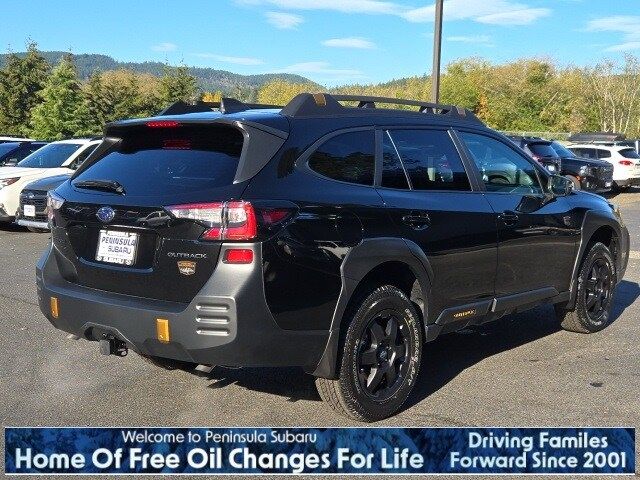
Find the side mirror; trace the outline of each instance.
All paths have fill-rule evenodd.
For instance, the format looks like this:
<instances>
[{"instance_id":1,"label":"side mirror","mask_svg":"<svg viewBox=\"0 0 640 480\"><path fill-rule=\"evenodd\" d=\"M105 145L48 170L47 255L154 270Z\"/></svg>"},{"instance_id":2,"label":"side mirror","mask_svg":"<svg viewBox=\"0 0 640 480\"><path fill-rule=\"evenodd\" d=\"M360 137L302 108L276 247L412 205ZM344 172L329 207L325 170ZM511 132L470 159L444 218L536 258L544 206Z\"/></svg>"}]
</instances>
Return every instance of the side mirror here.
<instances>
[{"instance_id":1,"label":"side mirror","mask_svg":"<svg viewBox=\"0 0 640 480\"><path fill-rule=\"evenodd\" d=\"M555 196L566 196L570 194L573 190L574 186L572 181L560 175L551 175L548 182L548 191Z\"/></svg>"}]
</instances>

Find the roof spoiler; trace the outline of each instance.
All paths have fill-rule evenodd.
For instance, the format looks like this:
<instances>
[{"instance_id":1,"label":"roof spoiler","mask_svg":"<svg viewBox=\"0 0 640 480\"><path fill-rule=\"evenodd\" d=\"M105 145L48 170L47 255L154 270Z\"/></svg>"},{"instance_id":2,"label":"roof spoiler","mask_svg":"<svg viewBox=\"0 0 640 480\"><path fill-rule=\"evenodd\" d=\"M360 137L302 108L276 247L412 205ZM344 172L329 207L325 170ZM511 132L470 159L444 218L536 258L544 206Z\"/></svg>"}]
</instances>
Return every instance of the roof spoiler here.
<instances>
[{"instance_id":1,"label":"roof spoiler","mask_svg":"<svg viewBox=\"0 0 640 480\"><path fill-rule=\"evenodd\" d=\"M187 103L183 101L178 101L172 104L160 112L157 116L178 115L193 113L208 112L217 110L223 114L231 114L253 109L281 109L283 106L264 104L246 103L236 99L223 97L220 102L210 102L198 101L194 103Z\"/></svg>"}]
</instances>

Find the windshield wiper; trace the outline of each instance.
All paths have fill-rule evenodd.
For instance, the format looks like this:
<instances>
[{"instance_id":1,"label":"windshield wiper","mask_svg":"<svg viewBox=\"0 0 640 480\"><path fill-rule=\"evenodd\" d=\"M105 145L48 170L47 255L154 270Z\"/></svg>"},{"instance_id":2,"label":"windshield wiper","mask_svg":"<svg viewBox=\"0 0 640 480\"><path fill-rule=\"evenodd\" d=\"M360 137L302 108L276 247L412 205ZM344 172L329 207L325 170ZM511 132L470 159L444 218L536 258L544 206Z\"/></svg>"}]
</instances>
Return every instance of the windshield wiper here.
<instances>
[{"instance_id":1,"label":"windshield wiper","mask_svg":"<svg viewBox=\"0 0 640 480\"><path fill-rule=\"evenodd\" d=\"M122 195L126 194L124 188L119 182L111 180L85 180L83 181L78 181L73 183L73 185L80 188L89 189L112 191Z\"/></svg>"}]
</instances>

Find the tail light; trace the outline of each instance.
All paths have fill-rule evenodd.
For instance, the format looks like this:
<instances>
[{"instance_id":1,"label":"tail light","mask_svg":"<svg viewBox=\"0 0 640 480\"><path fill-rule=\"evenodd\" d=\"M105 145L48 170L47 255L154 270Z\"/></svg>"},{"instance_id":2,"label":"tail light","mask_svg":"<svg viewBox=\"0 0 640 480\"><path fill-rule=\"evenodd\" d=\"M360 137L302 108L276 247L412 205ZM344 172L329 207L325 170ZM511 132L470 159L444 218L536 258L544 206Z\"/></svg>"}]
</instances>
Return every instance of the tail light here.
<instances>
[{"instance_id":1,"label":"tail light","mask_svg":"<svg viewBox=\"0 0 640 480\"><path fill-rule=\"evenodd\" d=\"M49 225L51 228L53 220L55 211L59 210L62 206L65 200L63 198L52 191L49 191L47 195L47 206L46 208Z\"/></svg>"},{"instance_id":2,"label":"tail light","mask_svg":"<svg viewBox=\"0 0 640 480\"><path fill-rule=\"evenodd\" d=\"M618 163L621 165L628 166L632 166L634 163L632 161L626 160L620 160Z\"/></svg>"},{"instance_id":3,"label":"tail light","mask_svg":"<svg viewBox=\"0 0 640 480\"><path fill-rule=\"evenodd\" d=\"M206 226L207 230L202 234L201 239L210 241L225 240L245 241L255 239L258 235L258 228L259 224L269 228L282 222L290 216L292 209L282 208L256 208L248 201L231 201L224 202L189 204L170 206L165 208L176 218L193 220Z\"/></svg>"}]
</instances>

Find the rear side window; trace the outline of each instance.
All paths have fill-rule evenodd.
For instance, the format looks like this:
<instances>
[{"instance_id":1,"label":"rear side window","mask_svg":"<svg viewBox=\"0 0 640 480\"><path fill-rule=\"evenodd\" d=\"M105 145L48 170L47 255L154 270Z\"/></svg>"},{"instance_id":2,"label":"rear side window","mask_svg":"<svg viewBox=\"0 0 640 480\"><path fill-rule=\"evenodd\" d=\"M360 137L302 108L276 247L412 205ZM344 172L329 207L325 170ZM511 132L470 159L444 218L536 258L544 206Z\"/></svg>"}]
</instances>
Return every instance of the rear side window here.
<instances>
[{"instance_id":1,"label":"rear side window","mask_svg":"<svg viewBox=\"0 0 640 480\"><path fill-rule=\"evenodd\" d=\"M381 187L400 189L409 189L409 186L405 172L399 157L388 132L384 132L383 141L383 167L381 183Z\"/></svg>"},{"instance_id":2,"label":"rear side window","mask_svg":"<svg viewBox=\"0 0 640 480\"><path fill-rule=\"evenodd\" d=\"M373 185L375 166L375 150L374 131L368 131L348 132L331 138L319 147L311 156L309 160L309 167L317 173L332 179L350 183L365 185Z\"/></svg>"},{"instance_id":3,"label":"rear side window","mask_svg":"<svg viewBox=\"0 0 640 480\"><path fill-rule=\"evenodd\" d=\"M619 151L620 155L626 158L635 159L640 159L640 155L633 149L631 148L627 148L629 149L623 149Z\"/></svg>"},{"instance_id":4,"label":"rear side window","mask_svg":"<svg viewBox=\"0 0 640 480\"><path fill-rule=\"evenodd\" d=\"M572 148L570 149L574 152L579 156L585 158L593 159L597 159L597 157L595 149L585 148Z\"/></svg>"},{"instance_id":5,"label":"rear side window","mask_svg":"<svg viewBox=\"0 0 640 480\"><path fill-rule=\"evenodd\" d=\"M602 159L603 158L610 158L611 156L611 152L607 150L599 149L597 150L598 156L598 158Z\"/></svg>"},{"instance_id":6,"label":"rear side window","mask_svg":"<svg viewBox=\"0 0 640 480\"><path fill-rule=\"evenodd\" d=\"M200 125L186 127L150 129L146 127L123 130L122 140L119 144L77 176L73 181L98 180L114 180L121 184L128 195L160 195L199 191L232 184L238 165L244 138L241 132L235 128L225 126Z\"/></svg>"},{"instance_id":7,"label":"rear side window","mask_svg":"<svg viewBox=\"0 0 640 480\"><path fill-rule=\"evenodd\" d=\"M461 160L453 143L447 132L436 130L391 130L389 133L399 153L402 162L411 182L411 187L415 190L450 190L465 191L470 190L470 184Z\"/></svg>"}]
</instances>

